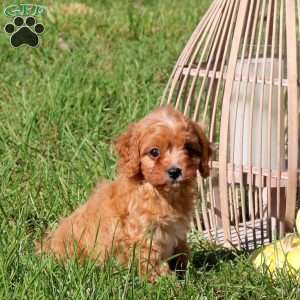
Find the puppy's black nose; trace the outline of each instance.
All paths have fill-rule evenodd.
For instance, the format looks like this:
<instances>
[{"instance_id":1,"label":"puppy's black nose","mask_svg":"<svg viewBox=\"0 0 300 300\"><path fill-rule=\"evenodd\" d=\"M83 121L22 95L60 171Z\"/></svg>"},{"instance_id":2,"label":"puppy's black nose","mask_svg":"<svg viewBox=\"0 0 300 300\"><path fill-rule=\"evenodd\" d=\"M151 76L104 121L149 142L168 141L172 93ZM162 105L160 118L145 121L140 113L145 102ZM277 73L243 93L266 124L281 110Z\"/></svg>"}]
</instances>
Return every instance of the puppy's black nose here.
<instances>
[{"instance_id":1,"label":"puppy's black nose","mask_svg":"<svg viewBox=\"0 0 300 300\"><path fill-rule=\"evenodd\" d=\"M168 173L170 178L175 180L176 179L182 174L182 173L181 169L176 167L171 167L173 168L168 169Z\"/></svg>"}]
</instances>

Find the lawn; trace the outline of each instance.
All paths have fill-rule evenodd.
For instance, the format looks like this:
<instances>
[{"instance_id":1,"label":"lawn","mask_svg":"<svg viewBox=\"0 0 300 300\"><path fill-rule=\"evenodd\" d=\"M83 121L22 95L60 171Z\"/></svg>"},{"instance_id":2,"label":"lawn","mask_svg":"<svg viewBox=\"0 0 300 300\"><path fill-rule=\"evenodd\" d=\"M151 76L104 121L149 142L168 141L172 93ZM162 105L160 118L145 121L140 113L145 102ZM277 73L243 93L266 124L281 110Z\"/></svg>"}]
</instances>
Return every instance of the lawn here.
<instances>
[{"instance_id":1,"label":"lawn","mask_svg":"<svg viewBox=\"0 0 300 300\"><path fill-rule=\"evenodd\" d=\"M49 8L49 15L37 19L45 25L41 46L36 49L25 47L15 49L10 46L8 36L3 30L0 36L0 156L1 192L0 209L0 299L7 299L229 299L300 299L300 285L294 280L283 275L275 283L265 274L260 274L253 269L246 254L231 254L219 249L207 247L202 241L193 243L193 261L184 279L163 278L155 285L148 284L137 277L134 269L121 268L112 261L103 267L96 267L91 260L82 266L73 261L63 267L50 258L38 258L34 252L34 240L39 239L47 228L53 228L59 217L70 213L76 206L85 201L91 189L100 178L113 179L116 175L116 158L111 145L115 137L126 128L127 124L145 115L158 104L172 67L193 30L209 4L209 0L103 1L91 0L84 2L85 6L71 6L72 2L42 1ZM2 29L11 19L2 14L0 18ZM12 3L4 0L2 8Z\"/></svg>"}]
</instances>

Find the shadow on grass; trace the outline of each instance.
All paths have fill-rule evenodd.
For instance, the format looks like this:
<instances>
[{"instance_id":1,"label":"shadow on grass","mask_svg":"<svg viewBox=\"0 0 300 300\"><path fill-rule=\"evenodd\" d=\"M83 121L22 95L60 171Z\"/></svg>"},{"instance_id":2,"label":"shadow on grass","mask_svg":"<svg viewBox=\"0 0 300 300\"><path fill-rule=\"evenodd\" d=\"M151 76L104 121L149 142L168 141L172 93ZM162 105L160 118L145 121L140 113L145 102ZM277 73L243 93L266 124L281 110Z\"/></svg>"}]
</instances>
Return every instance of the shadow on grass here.
<instances>
[{"instance_id":1,"label":"shadow on grass","mask_svg":"<svg viewBox=\"0 0 300 300\"><path fill-rule=\"evenodd\" d=\"M200 269L204 271L207 271L218 266L220 263L232 261L234 263L239 257L243 255L248 255L245 251L234 249L230 249L219 246L207 241L202 241L194 247L192 247L192 252L191 263L192 267L196 269Z\"/></svg>"}]
</instances>

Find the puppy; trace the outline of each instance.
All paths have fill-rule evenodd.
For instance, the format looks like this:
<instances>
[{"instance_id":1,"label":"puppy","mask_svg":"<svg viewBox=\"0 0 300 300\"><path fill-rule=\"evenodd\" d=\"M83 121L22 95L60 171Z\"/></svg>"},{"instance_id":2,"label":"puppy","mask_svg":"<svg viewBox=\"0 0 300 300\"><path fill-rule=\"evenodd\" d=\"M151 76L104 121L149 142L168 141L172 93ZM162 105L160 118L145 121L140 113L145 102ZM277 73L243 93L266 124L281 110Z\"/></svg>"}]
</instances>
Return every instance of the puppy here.
<instances>
[{"instance_id":1,"label":"puppy","mask_svg":"<svg viewBox=\"0 0 300 300\"><path fill-rule=\"evenodd\" d=\"M170 106L159 108L140 121L129 126L128 130L116 140L116 149L119 155L119 177L113 182L99 184L96 188L87 202L78 208L68 217L61 220L57 229L47 235L38 248L38 252L50 252L64 261L69 257L77 256L81 258L88 256L102 264L112 254L120 263L125 265L129 263L133 252L139 264L139 273L150 281L155 281L157 276L166 275L171 271L170 266L175 264L165 262L170 256L176 256L177 268L185 269L189 250L186 239L193 213L195 194L195 182L197 171L204 177L209 176L209 161L211 153L210 144L201 127L195 122L189 120Z\"/></svg>"}]
</instances>

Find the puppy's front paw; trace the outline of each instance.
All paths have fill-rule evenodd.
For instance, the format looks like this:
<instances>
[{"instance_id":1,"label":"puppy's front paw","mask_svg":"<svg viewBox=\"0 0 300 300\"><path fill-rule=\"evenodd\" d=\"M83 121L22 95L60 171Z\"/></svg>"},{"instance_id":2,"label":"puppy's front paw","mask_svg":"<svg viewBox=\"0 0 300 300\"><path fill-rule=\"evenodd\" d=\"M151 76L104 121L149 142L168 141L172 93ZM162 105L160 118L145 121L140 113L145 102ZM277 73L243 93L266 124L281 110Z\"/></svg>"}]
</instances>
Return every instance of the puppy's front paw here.
<instances>
[{"instance_id":1,"label":"puppy's front paw","mask_svg":"<svg viewBox=\"0 0 300 300\"><path fill-rule=\"evenodd\" d=\"M174 275L171 271L169 267L168 263L164 262L157 267L152 269L147 275L147 281L151 283L153 283L157 282L159 278L163 277L170 276Z\"/></svg>"}]
</instances>

